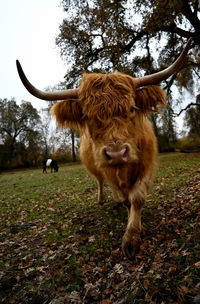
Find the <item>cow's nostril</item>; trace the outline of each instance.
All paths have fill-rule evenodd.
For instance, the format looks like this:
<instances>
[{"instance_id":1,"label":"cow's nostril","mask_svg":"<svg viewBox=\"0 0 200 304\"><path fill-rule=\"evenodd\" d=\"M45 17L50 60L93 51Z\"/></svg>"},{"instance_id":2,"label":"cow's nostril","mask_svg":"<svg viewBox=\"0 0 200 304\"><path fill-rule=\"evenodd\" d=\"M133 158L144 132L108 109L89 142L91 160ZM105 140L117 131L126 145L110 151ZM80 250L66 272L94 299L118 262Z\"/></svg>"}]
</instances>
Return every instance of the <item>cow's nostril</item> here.
<instances>
[{"instance_id":1,"label":"cow's nostril","mask_svg":"<svg viewBox=\"0 0 200 304\"><path fill-rule=\"evenodd\" d=\"M111 160L112 159L110 155L109 156L109 152L106 151L106 148L104 151L104 154L107 160Z\"/></svg>"},{"instance_id":2,"label":"cow's nostril","mask_svg":"<svg viewBox=\"0 0 200 304\"><path fill-rule=\"evenodd\" d=\"M115 164L119 164L126 163L128 160L128 151L127 147L123 147L123 148L115 150L106 149L104 150L104 154L106 159L109 163L114 165Z\"/></svg>"},{"instance_id":3,"label":"cow's nostril","mask_svg":"<svg viewBox=\"0 0 200 304\"><path fill-rule=\"evenodd\" d=\"M106 154L112 159L118 159L122 158L125 154L126 152L126 148L124 148L118 151L106 151Z\"/></svg>"}]
</instances>

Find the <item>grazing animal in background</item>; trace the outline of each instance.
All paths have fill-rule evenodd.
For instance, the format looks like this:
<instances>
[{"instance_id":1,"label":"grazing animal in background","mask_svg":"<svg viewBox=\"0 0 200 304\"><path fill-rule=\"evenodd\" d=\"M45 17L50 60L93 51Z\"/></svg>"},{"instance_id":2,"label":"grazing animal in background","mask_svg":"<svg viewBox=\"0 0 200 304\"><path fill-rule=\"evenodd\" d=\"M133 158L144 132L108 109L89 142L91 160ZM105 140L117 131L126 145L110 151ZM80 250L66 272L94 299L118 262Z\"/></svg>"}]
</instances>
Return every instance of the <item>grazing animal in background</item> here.
<instances>
[{"instance_id":1,"label":"grazing animal in background","mask_svg":"<svg viewBox=\"0 0 200 304\"><path fill-rule=\"evenodd\" d=\"M156 167L157 147L156 139L147 115L152 112L157 112L159 106L165 106L165 94L163 90L155 85L171 76L179 70L183 63L191 43L191 38L182 53L172 65L163 71L150 75L139 78L135 78L121 73L105 74L84 74L79 87L75 89L53 92L44 92L37 89L29 82L24 73L19 62L17 61L18 72L23 83L30 93L41 99L48 100L63 100L52 106L51 112L56 118L58 126L80 130L80 155L83 162L87 168L96 178L98 185L98 201L100 205L104 203L104 194L103 187L105 179L111 187L114 201L118 203L124 203L128 211L128 221L125 233L123 237L122 246L123 253L130 259L133 259L140 245L141 221L141 212L148 192L152 185Z\"/></svg>"},{"instance_id":2,"label":"grazing animal in background","mask_svg":"<svg viewBox=\"0 0 200 304\"><path fill-rule=\"evenodd\" d=\"M47 173L47 169L46 171L47 168L51 168L51 174L54 170L54 172L58 172L58 166L56 160L52 159L46 159L48 160L44 160L43 163L43 173Z\"/></svg>"}]
</instances>

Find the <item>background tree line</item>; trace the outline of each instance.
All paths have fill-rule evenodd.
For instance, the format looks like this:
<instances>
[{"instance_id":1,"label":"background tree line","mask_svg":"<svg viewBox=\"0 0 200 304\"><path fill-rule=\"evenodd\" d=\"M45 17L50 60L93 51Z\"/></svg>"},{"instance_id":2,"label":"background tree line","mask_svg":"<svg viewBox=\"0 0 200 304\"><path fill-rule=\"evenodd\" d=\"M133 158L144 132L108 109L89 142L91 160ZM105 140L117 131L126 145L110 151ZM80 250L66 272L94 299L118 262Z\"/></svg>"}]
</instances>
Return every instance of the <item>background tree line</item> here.
<instances>
[{"instance_id":1,"label":"background tree line","mask_svg":"<svg viewBox=\"0 0 200 304\"><path fill-rule=\"evenodd\" d=\"M42 164L42 160L51 157L55 158L60 162L76 161L79 158L77 153L79 144L78 135L70 130L54 130L52 134L50 130L51 118L45 108L43 113L40 115L37 110L32 106L30 102L23 101L19 106L14 99L9 100L5 99L0 99L0 169L26 168L31 167L40 167ZM198 97L196 101L199 105L198 107L191 107L185 111L185 128L183 131L183 136L175 141L171 139L167 132L167 126L164 130L161 124L158 128L153 118L152 121L157 138L160 152L162 152L173 151L177 149L185 151L186 150L200 150L200 98Z\"/></svg>"},{"instance_id":2,"label":"background tree line","mask_svg":"<svg viewBox=\"0 0 200 304\"><path fill-rule=\"evenodd\" d=\"M41 166L43 159L52 157L61 162L72 161L76 160L76 155L77 145L74 144L73 151L71 151L70 134L69 130L64 130L56 131L56 129L52 135L50 130L51 118L46 108L41 115L40 115L30 102L24 101L19 105L17 103L14 99L9 100L5 99L0 99L0 169L8 169L24 167L37 167Z\"/></svg>"}]
</instances>

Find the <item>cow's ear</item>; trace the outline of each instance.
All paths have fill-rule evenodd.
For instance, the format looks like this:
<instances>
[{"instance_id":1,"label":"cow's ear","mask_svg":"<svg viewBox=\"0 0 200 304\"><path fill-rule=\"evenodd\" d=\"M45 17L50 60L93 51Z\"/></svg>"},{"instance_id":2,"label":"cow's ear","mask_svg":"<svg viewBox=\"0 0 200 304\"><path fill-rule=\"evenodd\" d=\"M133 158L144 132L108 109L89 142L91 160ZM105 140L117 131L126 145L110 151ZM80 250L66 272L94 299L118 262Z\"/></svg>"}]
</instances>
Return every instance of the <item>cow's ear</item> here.
<instances>
[{"instance_id":1,"label":"cow's ear","mask_svg":"<svg viewBox=\"0 0 200 304\"><path fill-rule=\"evenodd\" d=\"M136 90L136 97L135 104L136 102L136 107L140 110L145 114L147 114L151 112L159 112L158 106L159 107L165 107L166 105L166 97L165 93L160 87L156 86L145 86L147 87L143 87Z\"/></svg>"},{"instance_id":2,"label":"cow's ear","mask_svg":"<svg viewBox=\"0 0 200 304\"><path fill-rule=\"evenodd\" d=\"M83 116L79 100L77 99L72 99L68 100L65 100L57 103L52 106L51 110L51 114L56 117L56 119L58 127L65 127L75 129L79 129L84 123Z\"/></svg>"}]
</instances>

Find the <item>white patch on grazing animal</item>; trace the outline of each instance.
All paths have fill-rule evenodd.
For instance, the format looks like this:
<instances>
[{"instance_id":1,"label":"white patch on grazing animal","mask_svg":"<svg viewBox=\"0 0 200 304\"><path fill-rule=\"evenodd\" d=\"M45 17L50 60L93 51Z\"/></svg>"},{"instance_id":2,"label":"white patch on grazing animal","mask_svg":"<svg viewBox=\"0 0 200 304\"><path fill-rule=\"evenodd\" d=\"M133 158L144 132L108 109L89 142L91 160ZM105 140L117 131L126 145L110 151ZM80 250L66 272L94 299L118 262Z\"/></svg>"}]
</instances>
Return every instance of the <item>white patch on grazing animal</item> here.
<instances>
[{"instance_id":1,"label":"white patch on grazing animal","mask_svg":"<svg viewBox=\"0 0 200 304\"><path fill-rule=\"evenodd\" d=\"M52 161L52 159L48 159L46 163L46 166L49 167L50 167L50 165Z\"/></svg>"}]
</instances>

